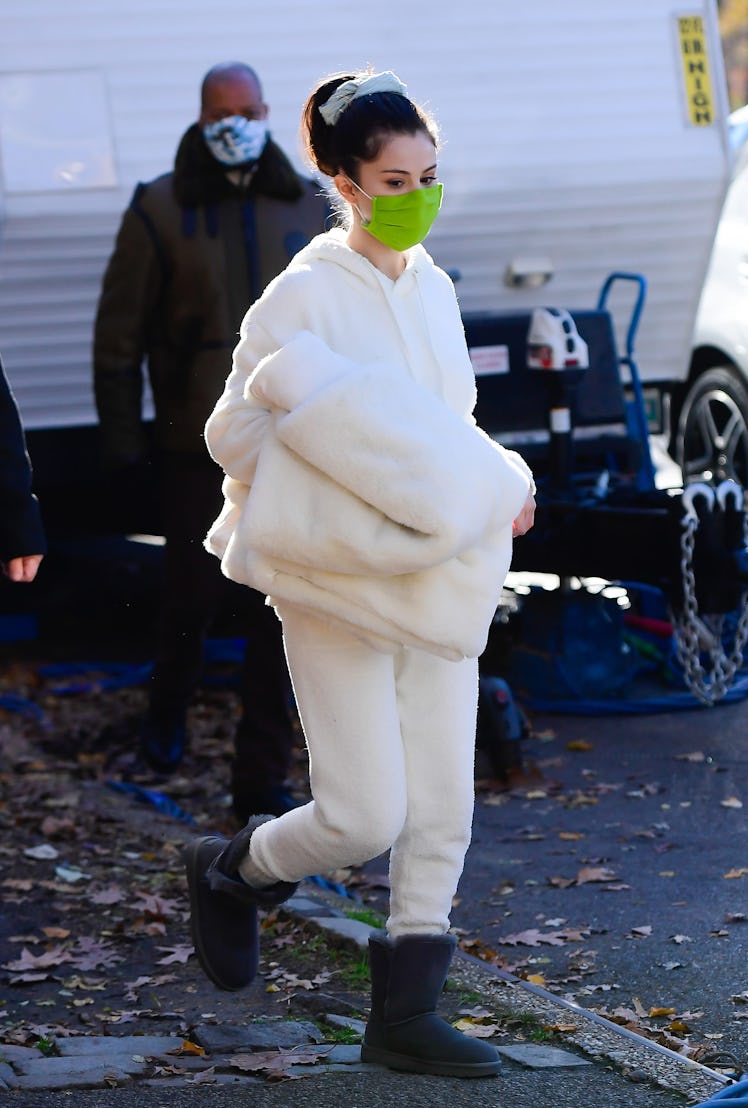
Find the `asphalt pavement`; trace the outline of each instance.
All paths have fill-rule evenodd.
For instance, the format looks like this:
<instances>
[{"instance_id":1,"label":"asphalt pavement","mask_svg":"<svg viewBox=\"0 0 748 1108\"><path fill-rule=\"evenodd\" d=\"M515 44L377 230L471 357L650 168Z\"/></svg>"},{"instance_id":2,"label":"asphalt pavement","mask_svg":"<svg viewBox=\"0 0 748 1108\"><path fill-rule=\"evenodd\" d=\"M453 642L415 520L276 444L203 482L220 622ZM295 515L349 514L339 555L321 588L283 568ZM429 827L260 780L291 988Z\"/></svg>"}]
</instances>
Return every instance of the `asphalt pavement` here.
<instances>
[{"instance_id":1,"label":"asphalt pavement","mask_svg":"<svg viewBox=\"0 0 748 1108\"><path fill-rule=\"evenodd\" d=\"M494 781L478 779L474 835L452 916L463 950L451 975L477 996L476 1003L499 1018L531 1021L539 1033L516 1037L525 1055L512 1056L510 1037L496 1039L504 1053L503 1073L495 1079L466 1081L398 1074L357 1062L355 1043L334 1062L324 1056L279 1081L235 1072L218 1050L187 1071L153 1073L158 1054L117 1052L118 1027L103 1035L112 1058L131 1059L112 1088L105 1073L94 1088L77 1079L52 1089L43 1077L22 1088L23 1063L0 1059L0 1102L31 1108L72 1104L77 1108L180 1108L201 1101L217 1106L329 1104L339 1108L397 1105L490 1105L631 1108L698 1103L748 1069L748 976L745 957L748 922L748 701L708 709L594 716L529 712L531 736L523 742L524 775L507 788ZM364 905L381 909L386 895L377 879L387 860L377 859L357 874L352 889ZM31 926L10 894L2 904L7 934ZM13 850L14 837L3 823L3 854ZM321 897L335 916L335 899L312 888L310 897ZM11 993L0 983L0 1004Z\"/></svg>"}]
</instances>

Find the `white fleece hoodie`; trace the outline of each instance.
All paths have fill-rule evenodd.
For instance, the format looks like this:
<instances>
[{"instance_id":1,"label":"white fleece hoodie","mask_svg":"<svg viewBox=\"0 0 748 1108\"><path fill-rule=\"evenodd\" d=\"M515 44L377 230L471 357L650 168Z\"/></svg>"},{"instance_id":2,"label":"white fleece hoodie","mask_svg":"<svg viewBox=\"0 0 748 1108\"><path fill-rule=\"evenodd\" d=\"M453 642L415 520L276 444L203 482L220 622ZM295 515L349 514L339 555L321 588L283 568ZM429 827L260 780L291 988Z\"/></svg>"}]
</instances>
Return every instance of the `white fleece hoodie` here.
<instances>
[{"instance_id":1,"label":"white fleece hoodie","mask_svg":"<svg viewBox=\"0 0 748 1108\"><path fill-rule=\"evenodd\" d=\"M511 557L511 524L522 509L532 478L522 458L491 441L474 423L475 384L453 285L420 245L409 251L405 272L393 283L344 242L344 232L336 231L315 238L271 285L246 315L225 390L205 428L210 453L224 470L224 509L206 539L206 548L221 558L225 575L267 593L273 603L292 603L346 626L382 650L393 651L405 643L454 660L482 653Z\"/></svg>"}]
</instances>

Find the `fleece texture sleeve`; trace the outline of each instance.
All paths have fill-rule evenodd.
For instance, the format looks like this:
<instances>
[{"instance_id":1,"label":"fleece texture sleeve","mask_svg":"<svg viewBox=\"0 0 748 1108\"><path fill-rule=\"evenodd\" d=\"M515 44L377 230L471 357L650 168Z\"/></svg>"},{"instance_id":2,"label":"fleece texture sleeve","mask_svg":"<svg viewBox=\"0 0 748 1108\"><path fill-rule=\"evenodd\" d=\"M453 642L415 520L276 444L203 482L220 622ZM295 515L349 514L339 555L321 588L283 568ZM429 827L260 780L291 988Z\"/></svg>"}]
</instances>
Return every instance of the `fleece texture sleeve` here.
<instances>
[{"instance_id":1,"label":"fleece texture sleeve","mask_svg":"<svg viewBox=\"0 0 748 1108\"><path fill-rule=\"evenodd\" d=\"M273 410L273 441L262 446L262 480L253 494L249 538L259 549L282 556L290 548L308 565L345 572L403 573L444 561L476 544L489 525L499 527L509 525L523 505L529 482L499 447L473 425L467 424L439 399L407 376L382 365L360 365L335 354L315 336L304 332L279 351L260 362L244 391ZM346 533L359 548L361 558L354 566L341 557L341 542ZM288 507L269 495L270 486L280 483L294 489ZM338 537L325 556L323 538L326 531ZM284 458L278 453L285 447L291 453Z\"/></svg>"}]
</instances>

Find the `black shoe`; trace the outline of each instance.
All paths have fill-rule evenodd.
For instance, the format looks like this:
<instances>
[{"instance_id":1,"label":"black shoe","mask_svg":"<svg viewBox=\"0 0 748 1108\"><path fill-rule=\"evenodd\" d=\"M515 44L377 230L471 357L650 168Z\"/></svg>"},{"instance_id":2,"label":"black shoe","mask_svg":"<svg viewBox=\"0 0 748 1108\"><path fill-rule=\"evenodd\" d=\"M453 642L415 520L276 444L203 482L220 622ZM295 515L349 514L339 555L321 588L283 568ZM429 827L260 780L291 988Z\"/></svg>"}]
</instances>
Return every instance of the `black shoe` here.
<instances>
[{"instance_id":1,"label":"black shoe","mask_svg":"<svg viewBox=\"0 0 748 1108\"><path fill-rule=\"evenodd\" d=\"M252 833L273 816L263 815L254 818L231 840L211 836L195 839L185 847L183 854L186 866L190 900L192 937L198 959L207 976L221 989L233 991L249 986L256 976L259 960L258 907L275 907L294 893L297 883L279 882L265 888L255 888L242 881L238 872L240 864L247 854Z\"/></svg>"},{"instance_id":2,"label":"black shoe","mask_svg":"<svg viewBox=\"0 0 748 1108\"><path fill-rule=\"evenodd\" d=\"M259 813L268 813L276 816L280 816L289 811L302 805L305 802L297 800L284 786L276 786L263 790L248 792L235 792L233 798L233 811L240 823L244 824L253 816Z\"/></svg>"}]
</instances>

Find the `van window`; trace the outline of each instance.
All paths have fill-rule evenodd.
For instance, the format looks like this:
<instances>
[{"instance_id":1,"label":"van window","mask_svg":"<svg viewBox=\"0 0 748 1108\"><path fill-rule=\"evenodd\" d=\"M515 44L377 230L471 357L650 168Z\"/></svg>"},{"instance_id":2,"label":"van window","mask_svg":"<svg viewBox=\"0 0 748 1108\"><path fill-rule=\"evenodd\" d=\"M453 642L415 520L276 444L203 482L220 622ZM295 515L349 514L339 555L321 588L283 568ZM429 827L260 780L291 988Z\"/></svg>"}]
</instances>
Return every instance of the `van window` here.
<instances>
[{"instance_id":1,"label":"van window","mask_svg":"<svg viewBox=\"0 0 748 1108\"><path fill-rule=\"evenodd\" d=\"M117 186L107 91L102 73L88 70L73 70L63 72L0 74L0 163L5 193L51 192Z\"/></svg>"}]
</instances>

